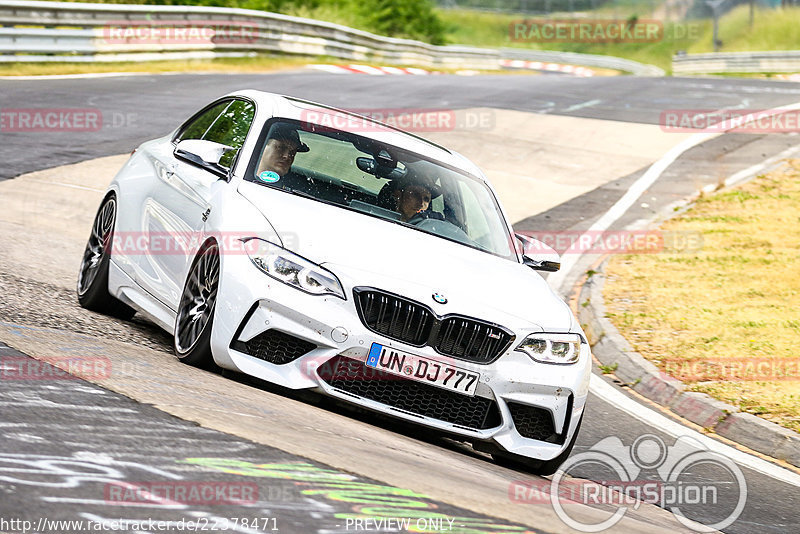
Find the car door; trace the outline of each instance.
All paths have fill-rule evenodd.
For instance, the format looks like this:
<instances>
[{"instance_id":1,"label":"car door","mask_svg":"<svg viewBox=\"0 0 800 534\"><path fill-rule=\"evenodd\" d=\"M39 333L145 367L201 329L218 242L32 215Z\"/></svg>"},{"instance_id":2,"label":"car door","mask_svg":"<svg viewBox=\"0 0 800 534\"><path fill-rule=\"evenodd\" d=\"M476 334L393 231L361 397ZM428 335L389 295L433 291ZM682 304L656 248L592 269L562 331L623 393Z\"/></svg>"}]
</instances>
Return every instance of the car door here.
<instances>
[{"instance_id":1,"label":"car door","mask_svg":"<svg viewBox=\"0 0 800 534\"><path fill-rule=\"evenodd\" d=\"M220 161L221 167L230 170L251 126L255 109L253 103L242 99L227 99L210 106L188 121L169 144L161 144L151 149L157 178L142 211L142 227L148 234L149 249L138 280L141 286L174 311L177 309L184 282L194 254L207 231L206 220L213 209L212 200L215 189L227 186L227 179L202 166L177 156L174 149L180 141L188 139L208 140L233 147Z\"/></svg>"}]
</instances>

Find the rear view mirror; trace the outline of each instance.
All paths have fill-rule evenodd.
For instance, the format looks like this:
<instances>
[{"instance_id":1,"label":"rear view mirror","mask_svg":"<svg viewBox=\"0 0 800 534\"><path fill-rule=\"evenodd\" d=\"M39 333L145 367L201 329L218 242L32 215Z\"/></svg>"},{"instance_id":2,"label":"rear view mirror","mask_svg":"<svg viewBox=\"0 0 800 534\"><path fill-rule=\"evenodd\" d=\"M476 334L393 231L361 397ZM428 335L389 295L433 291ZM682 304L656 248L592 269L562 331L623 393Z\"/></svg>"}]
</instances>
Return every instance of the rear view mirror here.
<instances>
[{"instance_id":1,"label":"rear view mirror","mask_svg":"<svg viewBox=\"0 0 800 534\"><path fill-rule=\"evenodd\" d=\"M386 161L378 159L378 160L368 157L360 157L356 158L356 166L362 171L380 178L394 179L402 177L406 174L406 168L397 166L397 162L390 160Z\"/></svg>"},{"instance_id":2,"label":"rear view mirror","mask_svg":"<svg viewBox=\"0 0 800 534\"><path fill-rule=\"evenodd\" d=\"M365 157L357 157L356 160L357 167L362 171L369 174L375 174L376 164L375 160L371 158Z\"/></svg>"}]
</instances>

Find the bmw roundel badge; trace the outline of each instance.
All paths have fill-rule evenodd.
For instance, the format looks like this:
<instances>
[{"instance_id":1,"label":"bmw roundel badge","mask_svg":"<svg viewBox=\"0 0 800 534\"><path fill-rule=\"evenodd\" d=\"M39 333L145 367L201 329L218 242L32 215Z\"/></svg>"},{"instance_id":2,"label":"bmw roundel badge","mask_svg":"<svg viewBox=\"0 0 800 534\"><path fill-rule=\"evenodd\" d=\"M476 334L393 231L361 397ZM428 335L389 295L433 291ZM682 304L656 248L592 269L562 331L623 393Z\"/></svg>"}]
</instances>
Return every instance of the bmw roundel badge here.
<instances>
[{"instance_id":1,"label":"bmw roundel badge","mask_svg":"<svg viewBox=\"0 0 800 534\"><path fill-rule=\"evenodd\" d=\"M432 295L433 300L440 304L445 304L449 301L448 300L445 296L440 293L436 292L435 291Z\"/></svg>"}]
</instances>

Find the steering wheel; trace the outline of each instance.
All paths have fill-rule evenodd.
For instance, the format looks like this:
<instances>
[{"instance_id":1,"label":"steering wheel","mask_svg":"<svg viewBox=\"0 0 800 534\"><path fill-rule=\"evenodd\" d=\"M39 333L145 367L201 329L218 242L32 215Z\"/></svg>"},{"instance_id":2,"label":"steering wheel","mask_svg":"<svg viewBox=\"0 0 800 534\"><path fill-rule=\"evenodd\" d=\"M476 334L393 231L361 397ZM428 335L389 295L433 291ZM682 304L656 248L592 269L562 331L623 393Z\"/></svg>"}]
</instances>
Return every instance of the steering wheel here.
<instances>
[{"instance_id":1,"label":"steering wheel","mask_svg":"<svg viewBox=\"0 0 800 534\"><path fill-rule=\"evenodd\" d=\"M415 215L410 218L407 222L407 224L416 225L420 224L422 222L430 218L425 212L417 212Z\"/></svg>"}]
</instances>

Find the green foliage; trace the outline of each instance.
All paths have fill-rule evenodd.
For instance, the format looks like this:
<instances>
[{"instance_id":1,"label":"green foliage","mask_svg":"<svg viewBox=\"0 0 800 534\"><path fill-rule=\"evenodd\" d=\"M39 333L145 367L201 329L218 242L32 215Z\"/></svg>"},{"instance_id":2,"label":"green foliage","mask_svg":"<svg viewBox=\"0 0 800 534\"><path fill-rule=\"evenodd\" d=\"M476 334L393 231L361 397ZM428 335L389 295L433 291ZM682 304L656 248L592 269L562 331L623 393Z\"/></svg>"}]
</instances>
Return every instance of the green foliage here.
<instances>
[{"instance_id":1,"label":"green foliage","mask_svg":"<svg viewBox=\"0 0 800 534\"><path fill-rule=\"evenodd\" d=\"M616 362L611 365L599 365L599 368L603 374L611 374L615 372L617 370L618 366L618 362Z\"/></svg>"},{"instance_id":2,"label":"green foliage","mask_svg":"<svg viewBox=\"0 0 800 534\"><path fill-rule=\"evenodd\" d=\"M721 52L746 51L793 50L800 48L800 33L797 29L800 24L800 7L788 6L781 9L756 9L752 28L750 24L749 6L741 5L726 14L720 19L719 37L722 42ZM713 51L713 46L711 38L711 27L709 24L695 44L688 48L689 53L700 53Z\"/></svg>"},{"instance_id":3,"label":"green foliage","mask_svg":"<svg viewBox=\"0 0 800 534\"><path fill-rule=\"evenodd\" d=\"M681 50L693 53L710 51L712 25L709 19L692 19L677 23L665 23L663 38L655 42L609 42L605 43L579 42L535 42L511 39L510 24L524 21L525 15L458 9L434 9L432 0L92 0L101 3L118 3L164 5L192 5L241 8L275 12L333 22L382 35L416 39L435 44L459 44L489 47L511 47L556 50L617 56L659 66L669 71L673 55ZM739 6L721 18L720 33L724 51L755 50L790 50L800 48L800 8L756 9L754 25L750 27L748 6ZM623 18L630 21L648 18L648 10L641 11L643 4L632 1L618 0L614 3L598 1L592 15L598 18ZM548 16L529 16L535 19Z\"/></svg>"},{"instance_id":4,"label":"green foliage","mask_svg":"<svg viewBox=\"0 0 800 534\"><path fill-rule=\"evenodd\" d=\"M239 8L281 13L327 21L346 25L380 35L414 39L434 44L445 44L445 26L442 20L434 10L432 0L93 0L99 3L122 3L156 5L176 5Z\"/></svg>"},{"instance_id":5,"label":"green foliage","mask_svg":"<svg viewBox=\"0 0 800 534\"><path fill-rule=\"evenodd\" d=\"M444 44L444 23L434 11L430 0L364 0L358 6L359 12L365 24L372 32L382 35L415 39L424 41L434 44Z\"/></svg>"}]
</instances>

